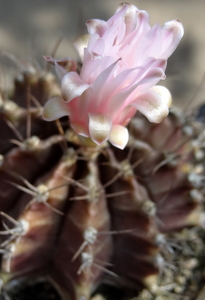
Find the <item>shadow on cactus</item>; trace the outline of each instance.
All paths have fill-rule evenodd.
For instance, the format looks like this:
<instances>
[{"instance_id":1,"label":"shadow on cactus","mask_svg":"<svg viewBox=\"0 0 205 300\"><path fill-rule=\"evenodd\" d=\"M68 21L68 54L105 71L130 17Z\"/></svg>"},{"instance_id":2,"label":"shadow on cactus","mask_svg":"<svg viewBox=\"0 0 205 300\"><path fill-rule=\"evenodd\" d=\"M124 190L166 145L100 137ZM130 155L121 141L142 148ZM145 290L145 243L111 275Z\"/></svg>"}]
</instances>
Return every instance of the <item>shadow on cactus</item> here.
<instances>
[{"instance_id":1,"label":"shadow on cactus","mask_svg":"<svg viewBox=\"0 0 205 300\"><path fill-rule=\"evenodd\" d=\"M43 57L54 66L61 83L61 89L50 72L39 71L30 66L24 66L24 71L16 80L9 100L2 91L0 106L1 135L0 140L0 199L1 223L0 240L2 298L7 299L69 299L73 300L100 299L186 299L195 299L203 285L204 197L204 124L196 121L194 115L185 116L174 108L169 109L171 98L170 92L164 87L155 85L164 78L167 60L177 46L183 34L183 26L176 20L165 23L163 27L157 25L150 27L148 14L129 4L122 4L108 21L92 20L87 22L88 33L74 42L83 63L78 63L70 58L56 60L50 56Z\"/></svg>"}]
</instances>

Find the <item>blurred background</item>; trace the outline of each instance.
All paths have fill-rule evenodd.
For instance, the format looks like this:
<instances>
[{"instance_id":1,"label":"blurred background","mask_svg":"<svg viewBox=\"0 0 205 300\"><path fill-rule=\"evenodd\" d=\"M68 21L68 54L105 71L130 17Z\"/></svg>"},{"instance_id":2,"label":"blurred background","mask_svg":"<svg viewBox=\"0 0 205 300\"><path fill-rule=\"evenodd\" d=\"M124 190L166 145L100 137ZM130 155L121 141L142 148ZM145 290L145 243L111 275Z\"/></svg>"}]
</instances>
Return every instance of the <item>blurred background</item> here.
<instances>
[{"instance_id":1,"label":"blurred background","mask_svg":"<svg viewBox=\"0 0 205 300\"><path fill-rule=\"evenodd\" d=\"M18 58L37 59L40 65L45 65L41 55L50 55L53 51L57 42L62 38L56 54L57 59L67 56L77 57L74 49L72 46L72 42L76 37L85 32L85 21L91 18L98 18L106 20L114 13L121 0L11 0L0 0L0 50L2 54L7 53L11 53ZM164 22L177 18L183 23L185 30L185 35L177 50L169 60L167 72L167 78L164 83L172 92L175 104L184 108L190 104L194 107L205 100L205 80L204 76L205 70L205 0L131 0L137 7L148 11L150 15L151 26L157 22L162 26ZM17 68L13 68L8 59L1 56L0 64L1 82L1 87L9 83L10 78L13 76L13 72L17 72Z\"/></svg>"}]
</instances>

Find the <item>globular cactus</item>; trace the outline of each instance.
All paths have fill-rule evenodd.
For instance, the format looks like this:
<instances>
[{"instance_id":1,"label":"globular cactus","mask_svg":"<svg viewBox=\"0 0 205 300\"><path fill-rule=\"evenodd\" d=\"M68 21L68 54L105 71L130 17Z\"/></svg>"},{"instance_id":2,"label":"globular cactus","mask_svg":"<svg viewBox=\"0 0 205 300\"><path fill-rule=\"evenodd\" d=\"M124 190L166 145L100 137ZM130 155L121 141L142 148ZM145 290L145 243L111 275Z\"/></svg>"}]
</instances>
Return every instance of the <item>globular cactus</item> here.
<instances>
[{"instance_id":1,"label":"globular cactus","mask_svg":"<svg viewBox=\"0 0 205 300\"><path fill-rule=\"evenodd\" d=\"M1 255L2 297L12 297L12 289L22 282L22 278L31 285L44 276L53 283L59 293L54 295L57 299L83 300L88 299L127 299L135 296L135 299L195 299L203 283L204 223L205 219L204 208L204 124L196 121L194 115L185 116L182 112L172 108L168 116L159 124L150 123L139 111L129 123L129 141L123 142L121 136L126 139L127 131L120 123L116 125L120 132L114 136L111 128L109 139L107 135L107 116L96 114L95 109L90 113L89 138L85 137L86 128L76 134L72 128L78 131L81 126L77 122L86 107L80 110L81 98L88 85L79 80L76 90L68 91L74 87L64 84L69 81L67 75L63 76L62 93L65 102L72 92L76 96L68 105L60 99L60 90L52 75L48 72L36 70L27 66L21 76L16 79L10 100L2 94L0 105L1 142L0 147L0 184L1 238L0 251ZM133 13L137 14L138 22L145 27L146 13L124 3L116 15L123 14L128 32L132 29ZM74 77L76 64L71 58L58 61L46 56L47 61L55 64L58 74L70 74ZM71 126L66 118L48 123L42 119L42 108L51 96L58 96L56 105L53 100L45 107L44 116L59 114L63 107L70 114ZM171 29L167 44L170 52L171 32L179 31L175 45L179 42L180 26L175 24L163 27ZM163 67L162 57L156 60L157 70L152 68L153 60L149 67L157 77L162 76L159 69ZM168 92L159 88L166 105L158 110L164 117L168 104L167 98ZM159 103L154 93L160 91L156 87L145 94L153 97L156 108ZM95 29L102 33L106 26L100 20ZM153 111L146 112L139 106L146 116L154 118ZM149 77L146 70L143 84L147 84ZM135 108L128 111L127 118L131 118ZM140 102L140 95L146 102L143 91L138 97L136 101ZM79 111L73 113L72 108L78 107ZM115 287L113 296L109 287ZM98 81L96 84L102 93L101 87ZM72 104L76 98L79 103ZM126 121L118 118L118 122ZM31 297L28 292L26 299ZM104 68L110 68L108 63ZM50 299L49 293L45 299ZM162 43L164 38L162 29ZM159 120L159 113L155 118Z\"/></svg>"}]
</instances>

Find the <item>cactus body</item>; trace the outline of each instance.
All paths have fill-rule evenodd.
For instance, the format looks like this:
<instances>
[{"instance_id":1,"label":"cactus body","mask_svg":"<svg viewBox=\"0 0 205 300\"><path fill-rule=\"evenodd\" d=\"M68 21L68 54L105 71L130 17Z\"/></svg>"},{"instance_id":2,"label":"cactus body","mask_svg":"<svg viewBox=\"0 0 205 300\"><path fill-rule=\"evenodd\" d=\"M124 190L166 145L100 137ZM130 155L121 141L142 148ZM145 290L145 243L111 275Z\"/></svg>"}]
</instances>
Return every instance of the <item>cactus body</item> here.
<instances>
[{"instance_id":1,"label":"cactus body","mask_svg":"<svg viewBox=\"0 0 205 300\"><path fill-rule=\"evenodd\" d=\"M198 286L188 288L188 282L195 283L190 272L197 266L203 248L203 232L202 227L204 220L203 158L204 152L200 149L203 142L203 125L194 121L193 117L187 117L173 112L159 125L150 124L142 115L137 114L130 124L130 140L124 151L115 148L106 143L101 146L94 146L77 137L70 128L67 120L62 120L61 124L42 122L41 115L41 106L53 94L58 92L49 74L27 73L22 75L21 82L16 82L11 100L2 99L0 111L0 121L2 125L0 167L1 254L1 270L3 278L7 272L9 280L32 276L48 275L64 299L79 300L88 299L103 283L120 288L132 290L138 299L163 299L163 295L168 298L171 293L182 299L190 299L197 294L200 287L201 269L197 269ZM28 106L28 98L35 97L41 105ZM31 122L30 131L28 135L28 117Z\"/></svg>"}]
</instances>

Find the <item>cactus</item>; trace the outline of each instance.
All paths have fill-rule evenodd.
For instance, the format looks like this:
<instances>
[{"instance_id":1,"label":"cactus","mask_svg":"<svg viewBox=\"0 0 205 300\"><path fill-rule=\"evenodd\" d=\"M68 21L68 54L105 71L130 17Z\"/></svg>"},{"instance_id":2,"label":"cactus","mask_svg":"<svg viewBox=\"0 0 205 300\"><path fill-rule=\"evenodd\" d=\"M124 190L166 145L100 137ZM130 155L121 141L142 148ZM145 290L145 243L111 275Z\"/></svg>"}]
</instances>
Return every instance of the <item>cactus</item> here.
<instances>
[{"instance_id":1,"label":"cactus","mask_svg":"<svg viewBox=\"0 0 205 300\"><path fill-rule=\"evenodd\" d=\"M196 120L194 114L187 116L172 107L168 116L159 124L150 123L139 111L131 120L128 127L129 139L123 151L105 141L96 144L92 141L75 133L66 118L48 123L42 119L42 108L50 97L60 96L60 90L52 73L26 66L24 72L15 81L13 90L9 99L2 93L0 105L0 122L1 126L0 147L0 214L1 220L0 239L2 295L12 298L13 289L18 289L19 284L41 284L48 281L52 283L56 289L53 295L58 299L84 300L93 299L126 299L133 298L137 300L154 299L195 299L203 285L204 221L204 190L203 186L204 160L204 124ZM54 60L47 57L46 60L56 64Z\"/></svg>"}]
</instances>

